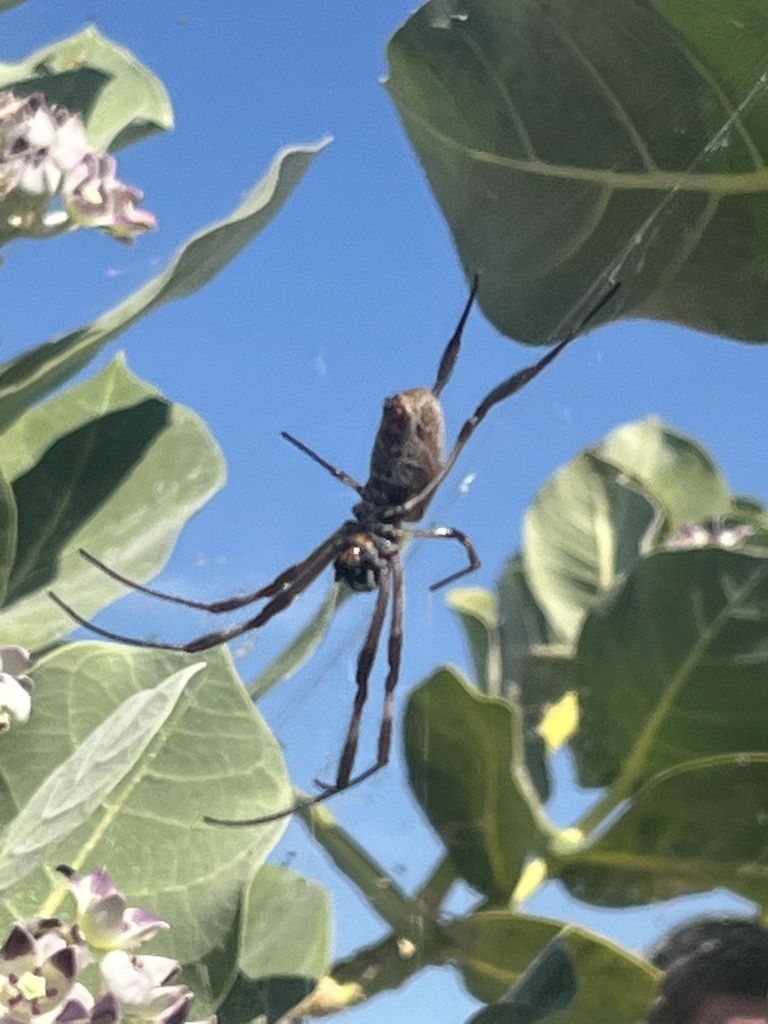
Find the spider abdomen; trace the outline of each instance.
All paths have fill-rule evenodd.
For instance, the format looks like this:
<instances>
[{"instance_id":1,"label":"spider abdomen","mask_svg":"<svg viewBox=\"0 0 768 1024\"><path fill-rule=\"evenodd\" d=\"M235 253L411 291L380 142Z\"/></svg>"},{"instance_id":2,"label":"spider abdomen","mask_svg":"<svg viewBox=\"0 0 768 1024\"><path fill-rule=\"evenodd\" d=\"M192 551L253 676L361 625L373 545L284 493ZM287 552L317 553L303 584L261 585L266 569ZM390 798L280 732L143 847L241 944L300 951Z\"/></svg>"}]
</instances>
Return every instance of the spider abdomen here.
<instances>
[{"instance_id":1,"label":"spider abdomen","mask_svg":"<svg viewBox=\"0 0 768 1024\"><path fill-rule=\"evenodd\" d=\"M362 499L371 506L382 510L400 505L419 494L437 475L442 467L445 441L444 417L440 403L430 389L414 388L385 399L382 418L372 451L369 478L363 489ZM410 521L416 521L422 518L431 495L425 501L412 509L404 518Z\"/></svg>"}]
</instances>

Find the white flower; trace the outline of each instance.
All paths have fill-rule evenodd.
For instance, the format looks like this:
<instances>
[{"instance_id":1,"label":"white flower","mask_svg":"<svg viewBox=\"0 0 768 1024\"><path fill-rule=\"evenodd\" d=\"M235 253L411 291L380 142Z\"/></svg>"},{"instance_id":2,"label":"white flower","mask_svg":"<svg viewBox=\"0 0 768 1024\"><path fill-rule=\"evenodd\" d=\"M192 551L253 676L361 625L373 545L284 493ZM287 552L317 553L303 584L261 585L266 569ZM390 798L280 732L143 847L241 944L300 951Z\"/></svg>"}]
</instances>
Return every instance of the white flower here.
<instances>
[{"instance_id":1,"label":"white flower","mask_svg":"<svg viewBox=\"0 0 768 1024\"><path fill-rule=\"evenodd\" d=\"M128 907L126 898L115 887L109 874L101 868L95 868L87 875L80 877L65 866L60 866L59 871L66 875L78 906L77 922L84 939L93 948L111 950L136 949L141 943L154 937L159 931L168 929L169 925L154 914L141 908Z\"/></svg>"},{"instance_id":2,"label":"white flower","mask_svg":"<svg viewBox=\"0 0 768 1024\"><path fill-rule=\"evenodd\" d=\"M26 928L18 924L13 926L0 951L0 1020L5 1024L27 1024L33 1020L38 1024L47 1024L55 1019L70 993L77 975L78 959L76 949L51 932L38 941Z\"/></svg>"},{"instance_id":3,"label":"white flower","mask_svg":"<svg viewBox=\"0 0 768 1024\"><path fill-rule=\"evenodd\" d=\"M19 645L0 646L0 732L8 731L14 718L23 723L29 718L31 707L31 694L35 684L24 672L30 660L30 653Z\"/></svg>"}]
</instances>

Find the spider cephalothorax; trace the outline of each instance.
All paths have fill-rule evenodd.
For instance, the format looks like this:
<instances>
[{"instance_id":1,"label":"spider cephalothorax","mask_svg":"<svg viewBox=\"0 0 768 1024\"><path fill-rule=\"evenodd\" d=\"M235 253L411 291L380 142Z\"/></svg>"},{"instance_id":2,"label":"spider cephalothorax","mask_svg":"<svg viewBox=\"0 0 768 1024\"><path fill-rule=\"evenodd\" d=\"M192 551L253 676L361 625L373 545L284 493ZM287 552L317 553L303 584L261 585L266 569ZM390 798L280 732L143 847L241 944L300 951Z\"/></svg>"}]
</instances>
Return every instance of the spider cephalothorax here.
<instances>
[{"instance_id":1,"label":"spider cephalothorax","mask_svg":"<svg viewBox=\"0 0 768 1024\"><path fill-rule=\"evenodd\" d=\"M359 532L359 523L351 520L347 525L350 530L349 544L339 553L334 562L335 581L344 581L352 590L360 592L369 592L377 589L388 549L392 547L392 542L386 541L387 546L383 552L371 533Z\"/></svg>"},{"instance_id":2,"label":"spider cephalothorax","mask_svg":"<svg viewBox=\"0 0 768 1024\"><path fill-rule=\"evenodd\" d=\"M401 548L407 536L454 540L463 546L467 559L465 566L431 586L434 590L477 569L481 563L469 538L456 528L439 526L418 529L405 525L421 519L441 482L447 475L476 428L495 405L514 394L551 363L612 298L619 286L614 284L579 325L536 363L512 375L486 395L462 427L448 457L444 458L444 419L439 397L455 366L462 335L479 284L476 278L456 329L443 353L433 387L403 391L385 400L382 419L373 447L369 477L364 486L288 433L282 436L360 496L352 516L302 561L281 572L270 584L250 594L212 603L192 601L135 583L86 552L81 554L112 578L152 596L218 615L264 601L259 611L243 623L206 634L184 644L171 644L120 635L86 621L54 593L50 597L74 620L98 635L130 645L193 653L208 650L269 622L311 584L332 563L336 579L359 591L377 591L373 614L357 661L355 698L335 782L290 808L259 818L241 822L207 817L210 823L238 826L270 822L360 783L388 763L392 733L393 693L399 677L402 647L404 587ZM390 604L390 629L387 647L388 667L384 687L384 701L374 764L354 775L361 719L368 694L368 684Z\"/></svg>"}]
</instances>

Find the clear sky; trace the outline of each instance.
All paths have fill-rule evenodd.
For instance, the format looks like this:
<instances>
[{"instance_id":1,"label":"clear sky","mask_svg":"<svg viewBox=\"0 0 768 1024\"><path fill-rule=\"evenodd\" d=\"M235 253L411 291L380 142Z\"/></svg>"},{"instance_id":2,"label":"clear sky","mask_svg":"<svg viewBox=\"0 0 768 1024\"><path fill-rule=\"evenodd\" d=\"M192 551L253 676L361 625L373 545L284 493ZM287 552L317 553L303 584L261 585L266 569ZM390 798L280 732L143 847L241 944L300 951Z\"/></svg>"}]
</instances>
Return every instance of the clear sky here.
<instances>
[{"instance_id":1,"label":"clear sky","mask_svg":"<svg viewBox=\"0 0 768 1024\"><path fill-rule=\"evenodd\" d=\"M102 353L89 375L124 347L130 369L203 417L225 453L230 473L226 488L188 525L158 586L204 600L254 588L308 552L348 514L351 494L279 438L287 429L356 477L363 479L384 396L429 382L466 297L466 285L448 234L380 79L386 73L385 43L410 10L403 0L353 4L342 0L283 0L273 5L242 0L65 4L55 0L31 0L3 17L2 61L13 61L88 24L130 49L164 81L174 101L177 130L119 154L119 177L141 188L161 227L128 249L93 232L51 243L8 246L0 283L0 360L89 321L156 273L189 234L233 209L283 145L335 137L269 229L203 292L152 315ZM766 500L768 459L763 426L768 367L764 350L658 323L622 322L578 341L544 376L486 420L431 509L431 519L466 530L482 556L483 568L467 583L490 587L519 542L520 515L551 472L617 425L653 413L703 443L720 463L733 489ZM371 608L369 597L350 602L306 670L269 698L264 709L283 744L297 783L333 773L349 705L357 646ZM410 891L424 878L439 848L403 788L398 731L391 769L331 804L341 823ZM400 697L445 659L470 670L460 632L440 593L428 594L428 584L451 571L459 556L450 544L412 546L407 562L408 607ZM444 398L451 437L488 389L541 353L499 337L476 310L469 323L460 360ZM361 1024L465 1021L474 1006L451 969L428 972L402 991L349 1013L345 1019ZM332 887L338 956L380 936L382 927L294 822L277 852L282 861ZM532 903L531 911L576 919L636 950L704 903L692 899L633 912L599 912L563 898L554 885ZM132 597L112 608L101 621L117 629L185 639L209 628L204 619ZM312 613L310 594L266 629L240 664L244 679L251 678ZM583 808L583 797L563 781L553 813L565 825ZM716 906L739 906L721 895Z\"/></svg>"}]
</instances>

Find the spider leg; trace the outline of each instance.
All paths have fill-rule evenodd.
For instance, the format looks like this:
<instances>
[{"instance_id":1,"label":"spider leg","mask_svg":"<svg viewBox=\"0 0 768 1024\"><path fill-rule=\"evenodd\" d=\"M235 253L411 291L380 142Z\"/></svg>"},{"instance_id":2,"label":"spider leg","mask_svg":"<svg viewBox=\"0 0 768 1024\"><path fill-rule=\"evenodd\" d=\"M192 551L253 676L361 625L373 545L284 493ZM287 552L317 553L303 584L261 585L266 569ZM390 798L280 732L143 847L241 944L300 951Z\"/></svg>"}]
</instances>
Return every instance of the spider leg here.
<instances>
[{"instance_id":1,"label":"spider leg","mask_svg":"<svg viewBox=\"0 0 768 1024\"><path fill-rule=\"evenodd\" d=\"M212 602L202 602L175 595L149 587L121 574L84 549L79 549L78 553L85 559L106 575L132 589L158 599L215 614L219 614L242 608L262 598L271 596L279 590L286 582L283 578L290 570L283 573L268 585L250 594Z\"/></svg>"},{"instance_id":2,"label":"spider leg","mask_svg":"<svg viewBox=\"0 0 768 1024\"><path fill-rule=\"evenodd\" d=\"M515 373L489 392L462 426L453 448L440 470L421 492L398 507L386 511L387 516L397 515L405 518L415 508L425 505L452 469L468 440L493 407L516 393L546 368L579 335L613 298L619 289L621 282L616 282L580 322L566 337L534 364Z\"/></svg>"},{"instance_id":3,"label":"spider leg","mask_svg":"<svg viewBox=\"0 0 768 1024\"><path fill-rule=\"evenodd\" d=\"M451 376L460 348L463 331L475 299L479 284L479 277L475 273L471 287L470 294L457 326L445 349L439 365L435 383L432 388L433 396L438 397Z\"/></svg>"},{"instance_id":4,"label":"spider leg","mask_svg":"<svg viewBox=\"0 0 768 1024\"><path fill-rule=\"evenodd\" d=\"M349 787L357 751L362 715L368 696L368 684L381 636L392 584L392 574L389 566L386 562L380 572L379 585L375 609L365 641L358 657L355 681L356 691L352 712L334 786L325 786L323 791L336 792Z\"/></svg>"},{"instance_id":5,"label":"spider leg","mask_svg":"<svg viewBox=\"0 0 768 1024\"><path fill-rule=\"evenodd\" d=\"M426 529L410 529L406 532L411 536L428 539L448 539L455 540L462 545L467 555L468 563L465 567L434 583L429 587L430 591L435 591L479 569L481 565L481 561L471 540L464 532L452 527L438 526Z\"/></svg>"},{"instance_id":6,"label":"spider leg","mask_svg":"<svg viewBox=\"0 0 768 1024\"><path fill-rule=\"evenodd\" d=\"M355 480L349 474L328 462L310 448L287 432L283 431L281 436L314 461L320 465L339 481L355 490L358 494L362 494L363 486Z\"/></svg>"},{"instance_id":7,"label":"spider leg","mask_svg":"<svg viewBox=\"0 0 768 1024\"><path fill-rule=\"evenodd\" d=\"M261 592L266 596L275 595L255 616L244 623L203 635L185 644L172 644L123 635L100 627L81 616L52 591L48 592L49 597L73 620L96 635L131 646L189 653L198 653L223 644L253 629L259 628L284 609L315 580L334 558L340 537L345 535L346 524L320 544L307 558L286 570Z\"/></svg>"},{"instance_id":8,"label":"spider leg","mask_svg":"<svg viewBox=\"0 0 768 1024\"><path fill-rule=\"evenodd\" d=\"M299 800L289 808L254 819L244 820L221 819L208 816L203 817L206 823L232 827L244 827L273 822L289 816L307 807L321 803L338 793L360 784L388 763L391 745L393 712L393 695L399 676L402 647L403 593L403 580L402 563L398 553L391 558L391 575L387 565L382 570L375 609L363 647L358 657L356 676L357 691L335 785L322 785L320 793ZM392 590L392 622L388 646L389 666L385 687L384 705L377 747L376 763L356 776L351 775L357 750L362 713L368 696L368 683L383 628L390 591Z\"/></svg>"}]
</instances>

